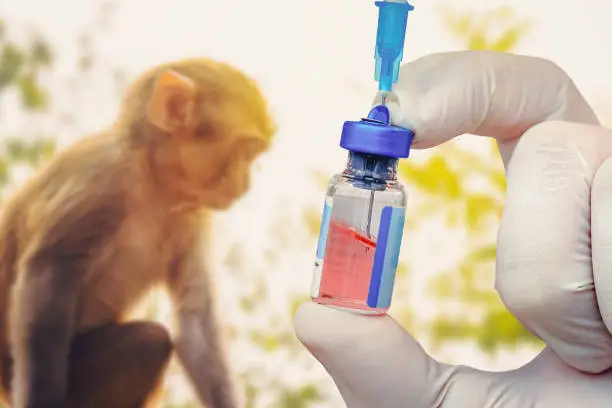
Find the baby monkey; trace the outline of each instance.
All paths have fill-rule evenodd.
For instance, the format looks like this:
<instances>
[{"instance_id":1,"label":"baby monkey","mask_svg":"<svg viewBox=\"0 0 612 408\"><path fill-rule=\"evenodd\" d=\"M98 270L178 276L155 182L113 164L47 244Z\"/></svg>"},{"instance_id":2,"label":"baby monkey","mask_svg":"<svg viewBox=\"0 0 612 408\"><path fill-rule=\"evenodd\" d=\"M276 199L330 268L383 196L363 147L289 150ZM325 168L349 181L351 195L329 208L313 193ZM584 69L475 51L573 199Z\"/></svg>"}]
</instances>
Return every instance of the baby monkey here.
<instances>
[{"instance_id":1,"label":"baby monkey","mask_svg":"<svg viewBox=\"0 0 612 408\"><path fill-rule=\"evenodd\" d=\"M210 278L203 257L210 211L226 209L249 189L250 163L268 148L275 130L265 100L254 81L227 64L205 59L193 59L161 65L145 73L128 88L119 119L106 131L83 139L59 154L19 190L3 208L0 220L0 331L1 383L5 399L15 408L135 408L145 406L159 385L172 352L176 351L202 403L209 408L235 408L237 403L218 328ZM126 313L149 289L158 284L166 285L175 307L179 331L172 341L166 329L152 322L127 321Z\"/></svg>"}]
</instances>

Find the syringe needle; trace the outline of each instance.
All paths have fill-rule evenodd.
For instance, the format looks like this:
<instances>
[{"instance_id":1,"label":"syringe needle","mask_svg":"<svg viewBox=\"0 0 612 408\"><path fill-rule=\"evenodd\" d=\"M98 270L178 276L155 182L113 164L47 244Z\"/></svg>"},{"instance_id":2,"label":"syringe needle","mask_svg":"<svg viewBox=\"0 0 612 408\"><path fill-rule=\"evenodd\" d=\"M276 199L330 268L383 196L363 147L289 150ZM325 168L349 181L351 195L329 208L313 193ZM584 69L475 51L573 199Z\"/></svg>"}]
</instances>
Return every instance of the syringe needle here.
<instances>
[{"instance_id":1,"label":"syringe needle","mask_svg":"<svg viewBox=\"0 0 612 408\"><path fill-rule=\"evenodd\" d=\"M371 224L373 208L375 190L372 188L370 191L370 197L368 211L367 222L366 227L366 231L368 238L372 238L371 229Z\"/></svg>"}]
</instances>

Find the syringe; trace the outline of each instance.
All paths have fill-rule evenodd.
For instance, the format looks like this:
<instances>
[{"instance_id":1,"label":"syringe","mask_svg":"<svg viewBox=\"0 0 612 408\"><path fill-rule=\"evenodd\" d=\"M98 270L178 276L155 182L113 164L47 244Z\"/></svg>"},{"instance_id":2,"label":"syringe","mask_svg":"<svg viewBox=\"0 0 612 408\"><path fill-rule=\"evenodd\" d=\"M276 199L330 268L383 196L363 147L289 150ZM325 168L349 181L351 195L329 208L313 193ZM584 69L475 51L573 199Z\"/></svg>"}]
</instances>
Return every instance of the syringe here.
<instances>
[{"instance_id":1,"label":"syringe","mask_svg":"<svg viewBox=\"0 0 612 408\"><path fill-rule=\"evenodd\" d=\"M385 1L378 1L374 3L379 9L379 13L376 44L375 51L375 78L379 83L379 91L381 94L381 105L386 105L387 95L391 90L393 85L397 80L400 66L403 56L408 13L415 8L405 0L387 0ZM375 196L375 189L371 187L370 194L370 204L368 209L366 231L368 237L372 237L371 226L373 207Z\"/></svg>"},{"instance_id":2,"label":"syringe","mask_svg":"<svg viewBox=\"0 0 612 408\"><path fill-rule=\"evenodd\" d=\"M375 80L379 82L379 91L381 94L381 104L386 105L387 94L391 91L393 85L397 80L400 66L403 56L403 52L408 14L415 8L405 0L387 0L385 1L378 1L374 3L379 9L379 13L377 35L375 51Z\"/></svg>"}]
</instances>

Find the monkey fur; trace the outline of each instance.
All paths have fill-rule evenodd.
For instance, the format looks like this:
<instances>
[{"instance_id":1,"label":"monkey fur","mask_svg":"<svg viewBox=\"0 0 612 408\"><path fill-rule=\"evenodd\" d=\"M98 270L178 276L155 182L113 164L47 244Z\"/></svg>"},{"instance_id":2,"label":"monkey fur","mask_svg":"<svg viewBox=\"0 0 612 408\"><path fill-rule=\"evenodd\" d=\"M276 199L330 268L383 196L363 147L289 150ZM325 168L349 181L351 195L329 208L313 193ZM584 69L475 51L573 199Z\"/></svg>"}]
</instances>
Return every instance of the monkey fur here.
<instances>
[{"instance_id":1,"label":"monkey fur","mask_svg":"<svg viewBox=\"0 0 612 408\"><path fill-rule=\"evenodd\" d=\"M128 88L119 117L108 130L85 138L58 154L9 199L0 215L0 375L4 396L13 408L142 408L159 385L172 352L176 352L194 386L201 403L208 408L237 408L231 376L221 343L204 254L208 221L212 211L226 209L249 189L250 163L268 148L275 131L266 102L254 81L232 66L208 59L192 59L160 65L145 73ZM126 311L154 285L165 284L173 300L179 331L172 341L166 329L152 322L126 321Z\"/></svg>"}]
</instances>

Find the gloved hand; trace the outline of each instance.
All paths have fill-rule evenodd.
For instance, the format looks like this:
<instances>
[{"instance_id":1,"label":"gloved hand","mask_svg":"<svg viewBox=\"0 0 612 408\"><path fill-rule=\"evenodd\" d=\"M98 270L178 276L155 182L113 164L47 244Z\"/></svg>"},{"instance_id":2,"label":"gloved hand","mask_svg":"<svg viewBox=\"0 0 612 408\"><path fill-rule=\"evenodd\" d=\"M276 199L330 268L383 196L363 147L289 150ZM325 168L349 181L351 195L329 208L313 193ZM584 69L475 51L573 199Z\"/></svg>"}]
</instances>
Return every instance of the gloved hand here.
<instances>
[{"instance_id":1,"label":"gloved hand","mask_svg":"<svg viewBox=\"0 0 612 408\"><path fill-rule=\"evenodd\" d=\"M395 123L415 130L414 148L430 148L464 133L492 136L497 139L506 169L507 194L498 237L496 288L509 310L530 330L548 345L535 359L520 369L502 373L483 372L466 367L445 365L429 357L415 340L389 316L375 317L357 315L310 303L303 304L295 317L295 332L306 347L323 365L333 378L349 408L539 408L612 407L612 371L605 371L612 366L612 161L612 131L599 127L597 118L568 76L553 63L539 58L480 51L430 55L403 66L389 106Z\"/></svg>"}]
</instances>

